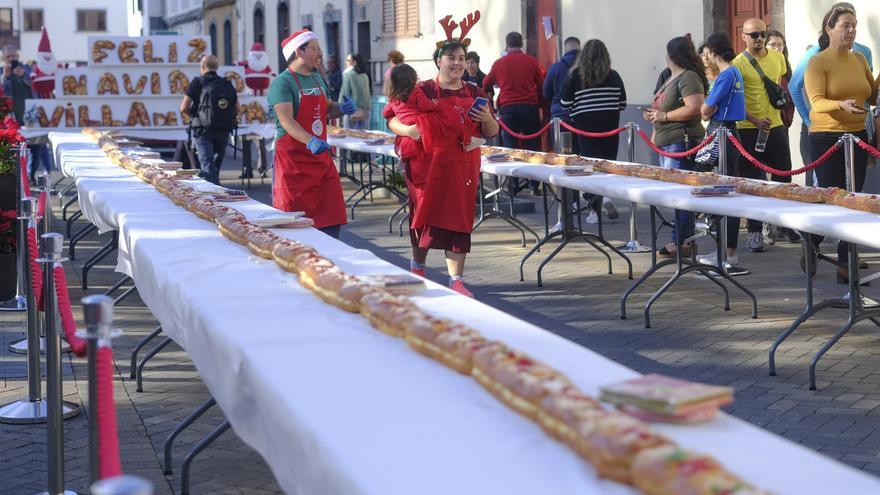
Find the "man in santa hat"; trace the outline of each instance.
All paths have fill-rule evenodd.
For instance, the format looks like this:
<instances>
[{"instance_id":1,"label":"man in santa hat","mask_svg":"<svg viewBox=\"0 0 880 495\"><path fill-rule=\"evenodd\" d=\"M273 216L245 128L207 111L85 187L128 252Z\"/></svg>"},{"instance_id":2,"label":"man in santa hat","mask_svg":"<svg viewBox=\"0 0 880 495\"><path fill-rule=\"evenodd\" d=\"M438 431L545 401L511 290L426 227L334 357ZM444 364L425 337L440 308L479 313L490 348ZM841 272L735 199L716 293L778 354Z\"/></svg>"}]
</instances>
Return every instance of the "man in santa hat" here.
<instances>
[{"instance_id":1,"label":"man in santa hat","mask_svg":"<svg viewBox=\"0 0 880 495\"><path fill-rule=\"evenodd\" d=\"M51 48L46 28L42 26L42 35L38 47L37 62L32 74L32 88L37 98L51 98L55 87L55 73L57 69L57 63Z\"/></svg>"},{"instance_id":2,"label":"man in santa hat","mask_svg":"<svg viewBox=\"0 0 880 495\"><path fill-rule=\"evenodd\" d=\"M346 212L339 175L330 155L326 129L328 119L354 113L356 106L348 97L341 103L329 101L327 84L314 70L320 51L317 35L305 28L292 34L282 41L282 52L288 64L287 68L271 81L268 93L268 103L273 108L276 117L275 174L273 185L273 206L284 211L304 211L315 223L315 227L334 237L338 237L341 225L346 224Z\"/></svg>"},{"instance_id":3,"label":"man in santa hat","mask_svg":"<svg viewBox=\"0 0 880 495\"><path fill-rule=\"evenodd\" d=\"M272 75L268 62L268 57L261 42L255 42L252 46L245 64L245 84L252 90L255 95L263 95L265 91L269 86Z\"/></svg>"}]
</instances>

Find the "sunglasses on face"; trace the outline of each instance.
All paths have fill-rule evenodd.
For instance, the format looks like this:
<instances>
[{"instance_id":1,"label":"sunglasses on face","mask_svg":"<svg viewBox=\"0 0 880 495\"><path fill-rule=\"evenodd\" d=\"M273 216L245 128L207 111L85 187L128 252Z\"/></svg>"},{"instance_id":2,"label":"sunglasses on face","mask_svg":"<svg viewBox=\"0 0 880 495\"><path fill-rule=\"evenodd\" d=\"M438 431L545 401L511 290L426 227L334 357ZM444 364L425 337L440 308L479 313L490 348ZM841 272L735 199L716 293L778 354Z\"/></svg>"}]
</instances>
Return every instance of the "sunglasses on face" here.
<instances>
[{"instance_id":1,"label":"sunglasses on face","mask_svg":"<svg viewBox=\"0 0 880 495\"><path fill-rule=\"evenodd\" d=\"M751 39L755 40L760 39L766 39L767 35L767 31L755 31L757 32L746 33L742 33L744 34L751 37Z\"/></svg>"}]
</instances>

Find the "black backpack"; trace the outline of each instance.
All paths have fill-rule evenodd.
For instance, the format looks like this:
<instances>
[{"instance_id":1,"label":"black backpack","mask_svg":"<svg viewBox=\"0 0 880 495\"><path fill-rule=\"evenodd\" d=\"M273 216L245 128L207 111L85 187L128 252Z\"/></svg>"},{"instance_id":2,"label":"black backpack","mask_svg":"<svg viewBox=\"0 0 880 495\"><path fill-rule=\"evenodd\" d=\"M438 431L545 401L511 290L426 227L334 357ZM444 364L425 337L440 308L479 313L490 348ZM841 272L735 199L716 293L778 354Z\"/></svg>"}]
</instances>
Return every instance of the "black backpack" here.
<instances>
[{"instance_id":1,"label":"black backpack","mask_svg":"<svg viewBox=\"0 0 880 495\"><path fill-rule=\"evenodd\" d=\"M218 77L204 81L197 109L198 127L210 130L225 131L231 131L236 125L237 92L231 82L225 78Z\"/></svg>"}]
</instances>

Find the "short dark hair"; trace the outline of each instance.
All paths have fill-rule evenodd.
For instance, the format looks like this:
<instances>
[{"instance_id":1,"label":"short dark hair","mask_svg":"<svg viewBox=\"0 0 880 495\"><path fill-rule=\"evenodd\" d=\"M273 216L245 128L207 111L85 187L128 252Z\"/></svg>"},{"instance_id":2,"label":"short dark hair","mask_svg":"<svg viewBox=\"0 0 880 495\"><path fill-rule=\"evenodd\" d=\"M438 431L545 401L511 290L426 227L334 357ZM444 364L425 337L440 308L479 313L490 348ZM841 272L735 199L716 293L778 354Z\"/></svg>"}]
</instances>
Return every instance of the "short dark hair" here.
<instances>
[{"instance_id":1,"label":"short dark hair","mask_svg":"<svg viewBox=\"0 0 880 495\"><path fill-rule=\"evenodd\" d=\"M473 61L479 64L480 60L480 58L477 52L468 52L466 55L466 61L472 60Z\"/></svg>"},{"instance_id":2,"label":"short dark hair","mask_svg":"<svg viewBox=\"0 0 880 495\"><path fill-rule=\"evenodd\" d=\"M570 45L576 45L575 47L570 49L580 49L581 43L580 39L576 37L572 36L565 39L563 45L564 48Z\"/></svg>"},{"instance_id":3,"label":"short dark hair","mask_svg":"<svg viewBox=\"0 0 880 495\"><path fill-rule=\"evenodd\" d=\"M709 50L713 54L721 58L727 62L731 62L735 58L736 54L732 46L732 42L727 34L723 32L716 32L709 36L705 43L701 45Z\"/></svg>"},{"instance_id":4,"label":"short dark hair","mask_svg":"<svg viewBox=\"0 0 880 495\"><path fill-rule=\"evenodd\" d=\"M400 64L404 62L405 58L401 52L397 50L392 50L387 53L388 61L396 64Z\"/></svg>"},{"instance_id":5,"label":"short dark hair","mask_svg":"<svg viewBox=\"0 0 880 495\"><path fill-rule=\"evenodd\" d=\"M523 38L521 33L517 32L511 32L506 35L505 41L506 39L506 46L510 48L523 48Z\"/></svg>"},{"instance_id":6,"label":"short dark hair","mask_svg":"<svg viewBox=\"0 0 880 495\"><path fill-rule=\"evenodd\" d=\"M439 69L439 59L448 53L451 53L459 49L463 50L466 57L468 52L467 47L460 41L456 39L452 39L443 43L443 45L437 48L433 55L433 59L436 65Z\"/></svg>"}]
</instances>

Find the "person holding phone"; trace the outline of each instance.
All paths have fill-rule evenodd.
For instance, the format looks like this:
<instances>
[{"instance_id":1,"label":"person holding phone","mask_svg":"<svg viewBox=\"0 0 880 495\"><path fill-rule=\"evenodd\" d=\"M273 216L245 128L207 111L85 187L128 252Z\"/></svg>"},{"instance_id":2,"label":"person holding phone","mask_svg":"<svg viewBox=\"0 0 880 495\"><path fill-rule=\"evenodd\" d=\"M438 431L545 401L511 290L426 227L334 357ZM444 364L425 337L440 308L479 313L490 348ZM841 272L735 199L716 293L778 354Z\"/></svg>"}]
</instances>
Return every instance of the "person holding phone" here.
<instances>
[{"instance_id":1,"label":"person holding phone","mask_svg":"<svg viewBox=\"0 0 880 495\"><path fill-rule=\"evenodd\" d=\"M848 7L838 5L825 14L818 42L820 50L809 62L805 76L805 86L811 107L809 132L810 148L813 160L818 159L847 132L863 140L867 140L865 120L865 101L876 101L879 77L875 80L864 56L860 53L852 51L856 33L857 21L855 11ZM838 151L823 165L815 169L819 186L846 188L846 169L844 153ZM855 145L853 159L855 163L854 192L862 191L867 167L867 153ZM848 272L846 266L849 256L848 243L840 241L838 245L838 257L837 282L848 283ZM823 240L822 236L813 236L815 247ZM801 263L802 269L806 266L802 256Z\"/></svg>"},{"instance_id":2,"label":"person holding phone","mask_svg":"<svg viewBox=\"0 0 880 495\"><path fill-rule=\"evenodd\" d=\"M481 88L463 81L468 41L453 37L449 31L446 40L439 42L432 57L439 72L437 78L419 82L415 91L421 91L430 100L435 100L441 105L450 105L457 113L454 118L444 119L443 126L431 125L420 119L413 125L406 125L396 116L390 119L389 127L395 134L421 141L429 162L422 201L410 204L410 238L412 249L411 272L424 276L427 256L430 249L442 249L445 253L450 288L466 296L473 297L473 293L465 287L463 277L466 257L470 249L480 169L480 152L478 148L468 149L462 145L459 131L449 132L450 128L459 129L474 123L484 137L497 136L499 126L487 104L475 105L475 99L487 97ZM401 160L406 174L412 174L408 161Z\"/></svg>"}]
</instances>

